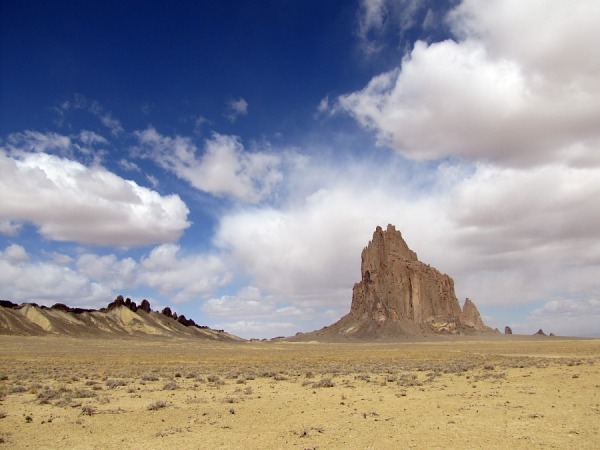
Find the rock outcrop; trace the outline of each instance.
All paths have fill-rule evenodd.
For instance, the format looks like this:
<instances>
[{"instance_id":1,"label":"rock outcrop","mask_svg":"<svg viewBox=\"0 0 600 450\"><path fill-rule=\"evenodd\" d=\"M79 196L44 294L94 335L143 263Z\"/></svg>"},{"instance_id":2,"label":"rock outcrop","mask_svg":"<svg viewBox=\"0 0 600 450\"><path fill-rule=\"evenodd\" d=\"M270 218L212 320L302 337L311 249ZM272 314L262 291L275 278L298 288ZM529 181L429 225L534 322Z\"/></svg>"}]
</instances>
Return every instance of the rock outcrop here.
<instances>
[{"instance_id":1,"label":"rock outcrop","mask_svg":"<svg viewBox=\"0 0 600 450\"><path fill-rule=\"evenodd\" d=\"M376 322L398 322L402 320L425 326L436 332L453 332L462 328L481 330L486 328L474 303L467 298L462 311L454 291L454 283L451 277L418 260L417 254L408 247L401 234L391 223L384 232L381 227L377 227L369 244L363 249L361 257L361 268L362 280L354 285L351 309L351 314L356 317L367 317Z\"/></svg>"},{"instance_id":2,"label":"rock outcrop","mask_svg":"<svg viewBox=\"0 0 600 450\"><path fill-rule=\"evenodd\" d=\"M149 313L152 311L150 305L149 301L145 299L143 299L138 309L146 312Z\"/></svg>"},{"instance_id":3,"label":"rock outcrop","mask_svg":"<svg viewBox=\"0 0 600 450\"><path fill-rule=\"evenodd\" d=\"M373 234L373 238L363 250L361 257L361 281L354 285L350 313L331 326L319 331L357 337L392 337L405 335L450 334L458 334L474 332L495 332L491 328L486 327L474 303L467 298L462 310L455 295L454 283L451 277L418 260L417 254L408 247L401 234L391 223L385 230L378 226Z\"/></svg>"},{"instance_id":4,"label":"rock outcrop","mask_svg":"<svg viewBox=\"0 0 600 450\"><path fill-rule=\"evenodd\" d=\"M486 327L475 304L467 297L463 306L461 317L461 322L463 326L469 327L478 330L482 330L486 328Z\"/></svg>"},{"instance_id":5,"label":"rock outcrop","mask_svg":"<svg viewBox=\"0 0 600 450\"><path fill-rule=\"evenodd\" d=\"M401 318L409 320L417 324L421 324L427 321L448 319L456 321L462 313L454 293L453 279L418 261L416 253L409 249L400 232L392 225L388 225L387 230L383 231L381 227L377 228L369 245L363 249L361 257L361 268L362 280L354 285L351 309L351 314L358 317L365 315L378 322L392 321L396 322Z\"/></svg>"},{"instance_id":6,"label":"rock outcrop","mask_svg":"<svg viewBox=\"0 0 600 450\"><path fill-rule=\"evenodd\" d=\"M508 325L506 326L505 326L504 330L504 334L508 335L512 335L513 333L512 334L512 330Z\"/></svg>"}]
</instances>

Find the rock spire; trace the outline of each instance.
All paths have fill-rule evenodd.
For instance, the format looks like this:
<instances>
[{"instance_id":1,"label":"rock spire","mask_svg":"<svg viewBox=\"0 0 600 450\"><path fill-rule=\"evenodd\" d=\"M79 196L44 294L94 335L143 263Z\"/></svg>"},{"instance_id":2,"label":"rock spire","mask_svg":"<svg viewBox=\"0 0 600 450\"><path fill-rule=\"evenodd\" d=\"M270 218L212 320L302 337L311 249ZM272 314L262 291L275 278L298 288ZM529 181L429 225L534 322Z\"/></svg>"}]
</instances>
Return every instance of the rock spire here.
<instances>
[{"instance_id":1,"label":"rock spire","mask_svg":"<svg viewBox=\"0 0 600 450\"><path fill-rule=\"evenodd\" d=\"M400 232L391 224L384 230L378 226L375 231L372 239L363 250L361 256L361 280L354 285L350 313L338 322L342 333L368 329L370 335L378 330L382 333L402 334L437 333L460 333L474 331L492 331L484 323L475 304L467 298L462 310L455 295L453 278L418 260L417 254L408 247Z\"/></svg>"}]
</instances>

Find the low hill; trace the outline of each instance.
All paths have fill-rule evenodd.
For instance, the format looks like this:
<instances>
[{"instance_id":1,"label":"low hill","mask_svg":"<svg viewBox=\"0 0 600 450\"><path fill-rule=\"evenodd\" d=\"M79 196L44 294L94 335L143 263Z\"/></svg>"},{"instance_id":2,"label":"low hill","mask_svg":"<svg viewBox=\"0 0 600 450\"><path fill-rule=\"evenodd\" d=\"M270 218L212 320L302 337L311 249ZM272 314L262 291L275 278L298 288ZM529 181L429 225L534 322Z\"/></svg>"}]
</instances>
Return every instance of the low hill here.
<instances>
[{"instance_id":1,"label":"low hill","mask_svg":"<svg viewBox=\"0 0 600 450\"><path fill-rule=\"evenodd\" d=\"M119 338L128 337L167 337L196 338L217 341L243 341L243 339L220 330L198 325L192 320L176 314L166 307L162 312L152 311L149 303L146 299L138 306L129 299L125 300L120 295L106 307L99 310L76 308L72 308L59 303L50 307L42 306L32 303L15 304L5 300L0 300L0 334L11 335L54 335L58 336Z\"/></svg>"}]
</instances>

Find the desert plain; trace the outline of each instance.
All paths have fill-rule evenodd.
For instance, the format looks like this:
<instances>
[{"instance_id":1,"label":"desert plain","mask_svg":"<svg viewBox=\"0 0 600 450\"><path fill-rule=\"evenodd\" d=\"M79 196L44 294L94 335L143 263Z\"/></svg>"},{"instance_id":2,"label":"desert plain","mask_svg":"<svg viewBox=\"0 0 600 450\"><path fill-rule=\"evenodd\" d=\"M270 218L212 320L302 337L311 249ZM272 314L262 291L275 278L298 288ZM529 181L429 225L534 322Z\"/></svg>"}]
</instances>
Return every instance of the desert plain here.
<instances>
[{"instance_id":1,"label":"desert plain","mask_svg":"<svg viewBox=\"0 0 600 450\"><path fill-rule=\"evenodd\" d=\"M494 336L442 337L425 341L321 343L257 342L222 343L188 339L79 339L64 337L0 336L0 448L61 449L156 449L163 448L282 449L518 448L600 449L600 340L498 335Z\"/></svg>"}]
</instances>

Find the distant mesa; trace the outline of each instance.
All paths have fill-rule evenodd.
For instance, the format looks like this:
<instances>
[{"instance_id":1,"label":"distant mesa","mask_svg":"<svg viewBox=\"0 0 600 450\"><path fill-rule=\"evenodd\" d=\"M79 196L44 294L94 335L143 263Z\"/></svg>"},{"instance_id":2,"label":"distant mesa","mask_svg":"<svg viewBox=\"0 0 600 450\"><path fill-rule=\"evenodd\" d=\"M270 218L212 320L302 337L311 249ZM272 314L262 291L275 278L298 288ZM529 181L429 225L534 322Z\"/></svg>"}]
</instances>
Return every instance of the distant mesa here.
<instances>
[{"instance_id":1,"label":"distant mesa","mask_svg":"<svg viewBox=\"0 0 600 450\"><path fill-rule=\"evenodd\" d=\"M546 336L546 335L542 329L540 329L533 335L538 336Z\"/></svg>"},{"instance_id":2,"label":"distant mesa","mask_svg":"<svg viewBox=\"0 0 600 450\"><path fill-rule=\"evenodd\" d=\"M190 337L218 341L242 341L243 339L220 330L215 330L205 326L197 325L195 321L166 308L161 312L152 311L149 301L145 299L138 305L130 299L119 295L104 308L99 310L70 307L61 303L48 307L30 303L17 304L6 300L0 300L0 334L23 335L58 335L82 337Z\"/></svg>"},{"instance_id":3,"label":"distant mesa","mask_svg":"<svg viewBox=\"0 0 600 450\"><path fill-rule=\"evenodd\" d=\"M351 338L368 339L391 338L406 336L427 336L445 334L453 335L460 334L498 333L485 325L474 302L467 298L462 309L456 297L452 278L430 266L419 261L416 253L409 248L399 231L391 224L384 230L378 226L373 234L373 238L363 250L361 257L361 280L354 285L350 312L335 323L320 330L309 333L300 333L290 340L329 338Z\"/></svg>"}]
</instances>

